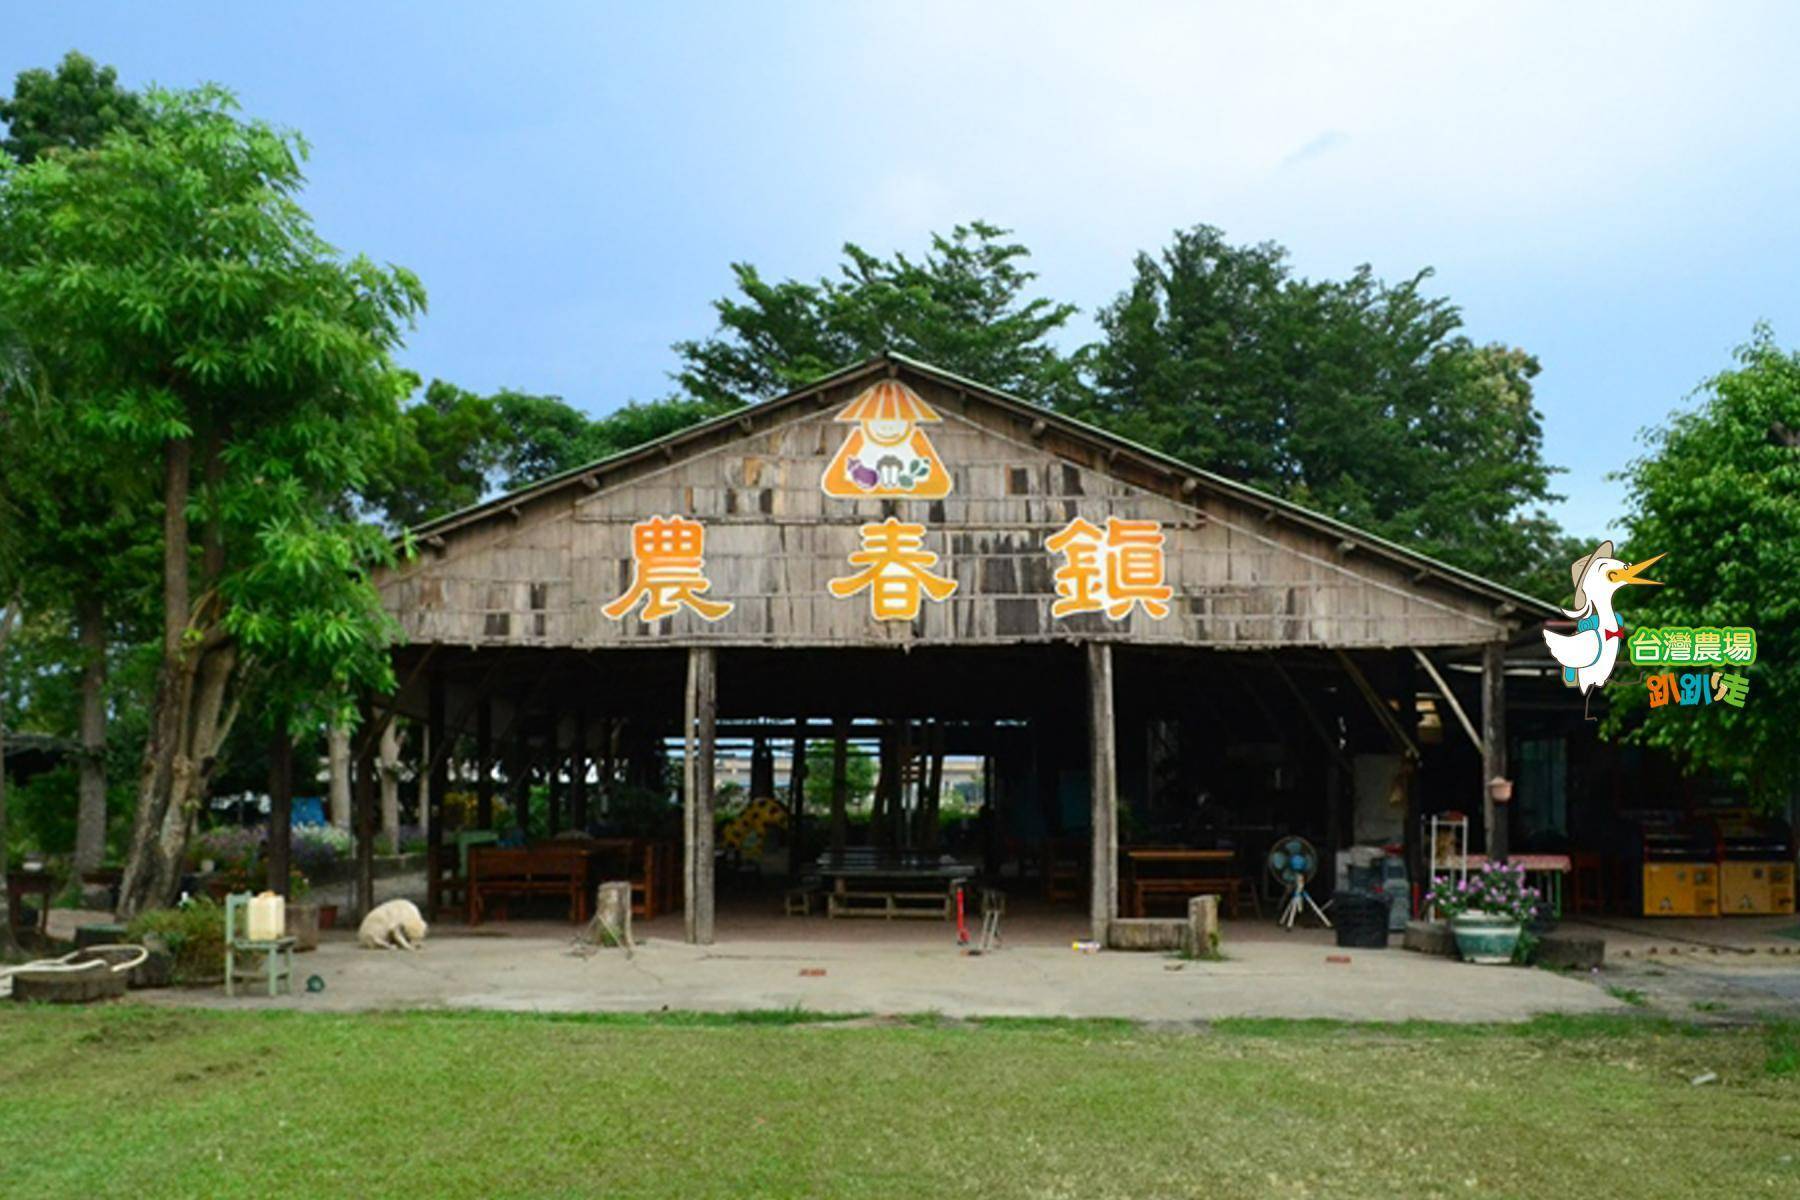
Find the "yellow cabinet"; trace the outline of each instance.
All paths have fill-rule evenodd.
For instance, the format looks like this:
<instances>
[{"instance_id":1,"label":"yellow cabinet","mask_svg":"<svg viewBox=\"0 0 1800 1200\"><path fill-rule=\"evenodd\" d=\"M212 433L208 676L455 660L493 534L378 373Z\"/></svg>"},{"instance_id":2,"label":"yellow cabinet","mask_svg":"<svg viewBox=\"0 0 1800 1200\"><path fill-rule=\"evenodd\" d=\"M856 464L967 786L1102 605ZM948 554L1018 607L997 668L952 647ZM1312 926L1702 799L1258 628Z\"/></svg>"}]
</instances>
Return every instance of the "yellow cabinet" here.
<instances>
[{"instance_id":1,"label":"yellow cabinet","mask_svg":"<svg viewBox=\"0 0 1800 1200\"><path fill-rule=\"evenodd\" d=\"M1719 872L1714 862L1649 862L1643 866L1643 911L1645 916L1717 916L1719 912Z\"/></svg>"},{"instance_id":2,"label":"yellow cabinet","mask_svg":"<svg viewBox=\"0 0 1800 1200\"><path fill-rule=\"evenodd\" d=\"M1726 861L1720 868L1720 911L1725 915L1792 914L1795 910L1795 867L1789 861Z\"/></svg>"}]
</instances>

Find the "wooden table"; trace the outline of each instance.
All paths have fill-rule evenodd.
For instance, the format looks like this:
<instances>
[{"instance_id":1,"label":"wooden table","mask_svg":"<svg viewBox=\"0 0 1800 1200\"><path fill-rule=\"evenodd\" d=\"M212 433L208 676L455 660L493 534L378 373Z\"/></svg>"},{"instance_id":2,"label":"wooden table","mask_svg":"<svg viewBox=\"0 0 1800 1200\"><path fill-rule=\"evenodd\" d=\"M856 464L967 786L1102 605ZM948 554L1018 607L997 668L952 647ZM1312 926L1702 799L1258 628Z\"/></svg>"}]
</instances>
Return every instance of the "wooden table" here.
<instances>
[{"instance_id":1,"label":"wooden table","mask_svg":"<svg viewBox=\"0 0 1800 1200\"><path fill-rule=\"evenodd\" d=\"M888 918L904 917L947 918L953 914L952 882L959 879L972 879L979 873L978 866L949 858L915 854L889 854L852 850L839 859L825 854L816 863L817 874L831 884L827 894L827 915L831 918L865 916Z\"/></svg>"},{"instance_id":2,"label":"wooden table","mask_svg":"<svg viewBox=\"0 0 1800 1200\"><path fill-rule=\"evenodd\" d=\"M1238 853L1232 850L1145 847L1125 849L1125 855L1133 916L1144 917L1148 897L1156 895L1172 895L1184 898L1215 893L1224 898L1234 918L1236 914L1236 895L1240 879L1237 869Z\"/></svg>"},{"instance_id":3,"label":"wooden table","mask_svg":"<svg viewBox=\"0 0 1800 1200\"><path fill-rule=\"evenodd\" d=\"M47 936L48 913L55 887L53 875L48 871L29 871L19 870L9 872L7 877L8 921L16 928L25 928L20 919L22 897L35 894L41 897L37 913L37 930Z\"/></svg>"},{"instance_id":4,"label":"wooden table","mask_svg":"<svg viewBox=\"0 0 1800 1200\"><path fill-rule=\"evenodd\" d=\"M1572 871L1572 860L1570 854L1508 854L1506 861L1509 865L1521 867L1529 880L1531 876L1537 876L1541 896L1549 905L1553 918L1562 916L1562 878ZM1488 855L1475 853L1464 856L1453 856L1446 862L1439 863L1440 871L1461 869L1466 871L1478 869L1488 864Z\"/></svg>"},{"instance_id":5,"label":"wooden table","mask_svg":"<svg viewBox=\"0 0 1800 1200\"><path fill-rule=\"evenodd\" d=\"M499 913L505 919L507 899L515 896L566 895L569 900L571 921L578 924L587 920L592 851L578 843L573 845L550 845L522 848L475 847L469 854L467 917L469 925L481 924L490 901L498 901Z\"/></svg>"}]
</instances>

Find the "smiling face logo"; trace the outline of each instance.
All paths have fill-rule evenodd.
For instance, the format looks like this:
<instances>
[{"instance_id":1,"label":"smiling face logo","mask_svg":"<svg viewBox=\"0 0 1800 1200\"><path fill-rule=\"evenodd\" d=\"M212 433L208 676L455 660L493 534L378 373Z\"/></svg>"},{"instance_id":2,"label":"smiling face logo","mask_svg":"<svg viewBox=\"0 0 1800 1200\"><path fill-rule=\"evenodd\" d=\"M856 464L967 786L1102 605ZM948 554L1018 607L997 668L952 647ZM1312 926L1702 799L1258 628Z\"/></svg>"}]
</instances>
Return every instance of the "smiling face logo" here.
<instances>
[{"instance_id":1,"label":"smiling face logo","mask_svg":"<svg viewBox=\"0 0 1800 1200\"><path fill-rule=\"evenodd\" d=\"M897 380L887 379L868 387L836 416L835 421L856 425L827 467L820 484L828 496L850 499L882 497L938 500L952 491L951 477L921 426L942 420L916 392Z\"/></svg>"}]
</instances>

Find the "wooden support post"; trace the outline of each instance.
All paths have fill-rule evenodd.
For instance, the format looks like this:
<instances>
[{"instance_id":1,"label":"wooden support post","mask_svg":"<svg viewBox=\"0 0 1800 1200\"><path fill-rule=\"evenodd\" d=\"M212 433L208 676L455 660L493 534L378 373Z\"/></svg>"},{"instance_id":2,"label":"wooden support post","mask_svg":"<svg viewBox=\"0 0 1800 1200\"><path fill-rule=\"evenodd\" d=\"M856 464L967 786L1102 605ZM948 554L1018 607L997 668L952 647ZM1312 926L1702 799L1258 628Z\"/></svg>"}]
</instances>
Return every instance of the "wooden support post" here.
<instances>
[{"instance_id":1,"label":"wooden support post","mask_svg":"<svg viewBox=\"0 0 1800 1200\"><path fill-rule=\"evenodd\" d=\"M524 731L522 698L514 698L514 717L511 723L507 772L508 800L517 827L528 843L533 835L530 820L530 780L528 740Z\"/></svg>"},{"instance_id":2,"label":"wooden support post","mask_svg":"<svg viewBox=\"0 0 1800 1200\"><path fill-rule=\"evenodd\" d=\"M576 711L574 725L571 760L570 805L570 828L585 833L589 825L589 814L587 780L588 767L587 748L587 732L588 720L585 706L579 706Z\"/></svg>"},{"instance_id":3,"label":"wooden support post","mask_svg":"<svg viewBox=\"0 0 1800 1200\"><path fill-rule=\"evenodd\" d=\"M1113 663L1110 644L1092 641L1086 647L1089 690L1090 780L1092 811L1092 856L1090 901L1091 937L1104 946L1108 942L1111 923L1117 912L1116 874L1117 846L1117 774Z\"/></svg>"},{"instance_id":4,"label":"wooden support post","mask_svg":"<svg viewBox=\"0 0 1800 1200\"><path fill-rule=\"evenodd\" d=\"M808 718L801 717L796 723L790 767L789 796L788 876L791 880L798 875L804 846L805 795Z\"/></svg>"},{"instance_id":5,"label":"wooden support post","mask_svg":"<svg viewBox=\"0 0 1800 1200\"><path fill-rule=\"evenodd\" d=\"M267 887L285 897L289 896L291 849L292 796L292 738L287 727L285 714L278 714L270 751L270 812L267 857L268 871Z\"/></svg>"},{"instance_id":6,"label":"wooden support post","mask_svg":"<svg viewBox=\"0 0 1800 1200\"><path fill-rule=\"evenodd\" d=\"M492 830L494 826L494 790L492 744L492 697L484 693L477 702L476 758L477 762L477 826L483 830Z\"/></svg>"},{"instance_id":7,"label":"wooden support post","mask_svg":"<svg viewBox=\"0 0 1800 1200\"><path fill-rule=\"evenodd\" d=\"M930 728L928 748L930 757L927 761L928 773L921 798L922 848L927 852L936 853L939 847L939 818L944 757L945 734L941 722L933 722Z\"/></svg>"},{"instance_id":8,"label":"wooden support post","mask_svg":"<svg viewBox=\"0 0 1800 1200\"><path fill-rule=\"evenodd\" d=\"M693 647L689 649L684 728L685 911L685 933L689 943L710 944L714 941L714 828L713 763L717 709L716 696L717 667L715 650L710 647Z\"/></svg>"},{"instance_id":9,"label":"wooden support post","mask_svg":"<svg viewBox=\"0 0 1800 1200\"><path fill-rule=\"evenodd\" d=\"M1495 802L1489 782L1507 777L1507 746L1505 726L1505 684L1504 669L1505 643L1496 641L1483 645L1482 668L1482 686L1483 752L1481 790L1486 836L1486 850L1490 859L1504 859L1508 852L1509 808Z\"/></svg>"},{"instance_id":10,"label":"wooden support post","mask_svg":"<svg viewBox=\"0 0 1800 1200\"><path fill-rule=\"evenodd\" d=\"M443 841L442 825L444 800L448 787L448 748L446 744L446 685L441 671L432 671L429 680L427 737L422 746L428 771L422 808L427 828L427 856L428 860L427 919L433 921L439 918Z\"/></svg>"},{"instance_id":11,"label":"wooden support post","mask_svg":"<svg viewBox=\"0 0 1800 1200\"><path fill-rule=\"evenodd\" d=\"M841 859L845 852L847 837L847 817L848 783L847 775L849 720L839 717L834 723L833 768L830 822L830 850L834 859Z\"/></svg>"},{"instance_id":12,"label":"wooden support post","mask_svg":"<svg viewBox=\"0 0 1800 1200\"><path fill-rule=\"evenodd\" d=\"M391 719L385 722L379 741L380 829L386 839L388 854L400 854L399 813L399 769L400 739L398 722Z\"/></svg>"},{"instance_id":13,"label":"wooden support post","mask_svg":"<svg viewBox=\"0 0 1800 1200\"><path fill-rule=\"evenodd\" d=\"M374 874L373 865L377 795L377 742L373 735L374 711L372 701L365 695L361 703L360 728L366 732L359 744L360 752L354 764L354 815L358 918L365 916L374 908Z\"/></svg>"}]
</instances>

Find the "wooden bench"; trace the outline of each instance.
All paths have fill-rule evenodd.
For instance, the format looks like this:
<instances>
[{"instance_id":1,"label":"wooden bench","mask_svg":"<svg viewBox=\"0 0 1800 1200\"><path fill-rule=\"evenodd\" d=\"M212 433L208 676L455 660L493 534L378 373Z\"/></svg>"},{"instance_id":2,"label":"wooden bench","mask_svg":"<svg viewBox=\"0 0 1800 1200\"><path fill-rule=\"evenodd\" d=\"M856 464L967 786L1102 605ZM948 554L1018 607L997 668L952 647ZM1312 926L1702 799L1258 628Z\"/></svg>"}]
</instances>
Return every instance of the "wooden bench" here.
<instances>
[{"instance_id":1,"label":"wooden bench","mask_svg":"<svg viewBox=\"0 0 1800 1200\"><path fill-rule=\"evenodd\" d=\"M474 849L469 854L468 901L468 924L477 925L483 921L490 903L494 902L501 919L506 919L508 898L541 895L566 895L569 900L571 922L579 924L587 920L591 852L578 845L505 849L487 846Z\"/></svg>"},{"instance_id":2,"label":"wooden bench","mask_svg":"<svg viewBox=\"0 0 1800 1200\"><path fill-rule=\"evenodd\" d=\"M949 892L875 891L832 891L828 895L828 917L878 917L883 919L908 918L947 919L951 914L951 898Z\"/></svg>"},{"instance_id":3,"label":"wooden bench","mask_svg":"<svg viewBox=\"0 0 1800 1200\"><path fill-rule=\"evenodd\" d=\"M1243 881L1234 851L1193 849L1174 847L1158 848L1141 847L1124 850L1132 917L1146 917L1148 901L1156 898L1171 897L1184 901L1200 895L1216 895L1222 897L1231 917L1237 917Z\"/></svg>"}]
</instances>

